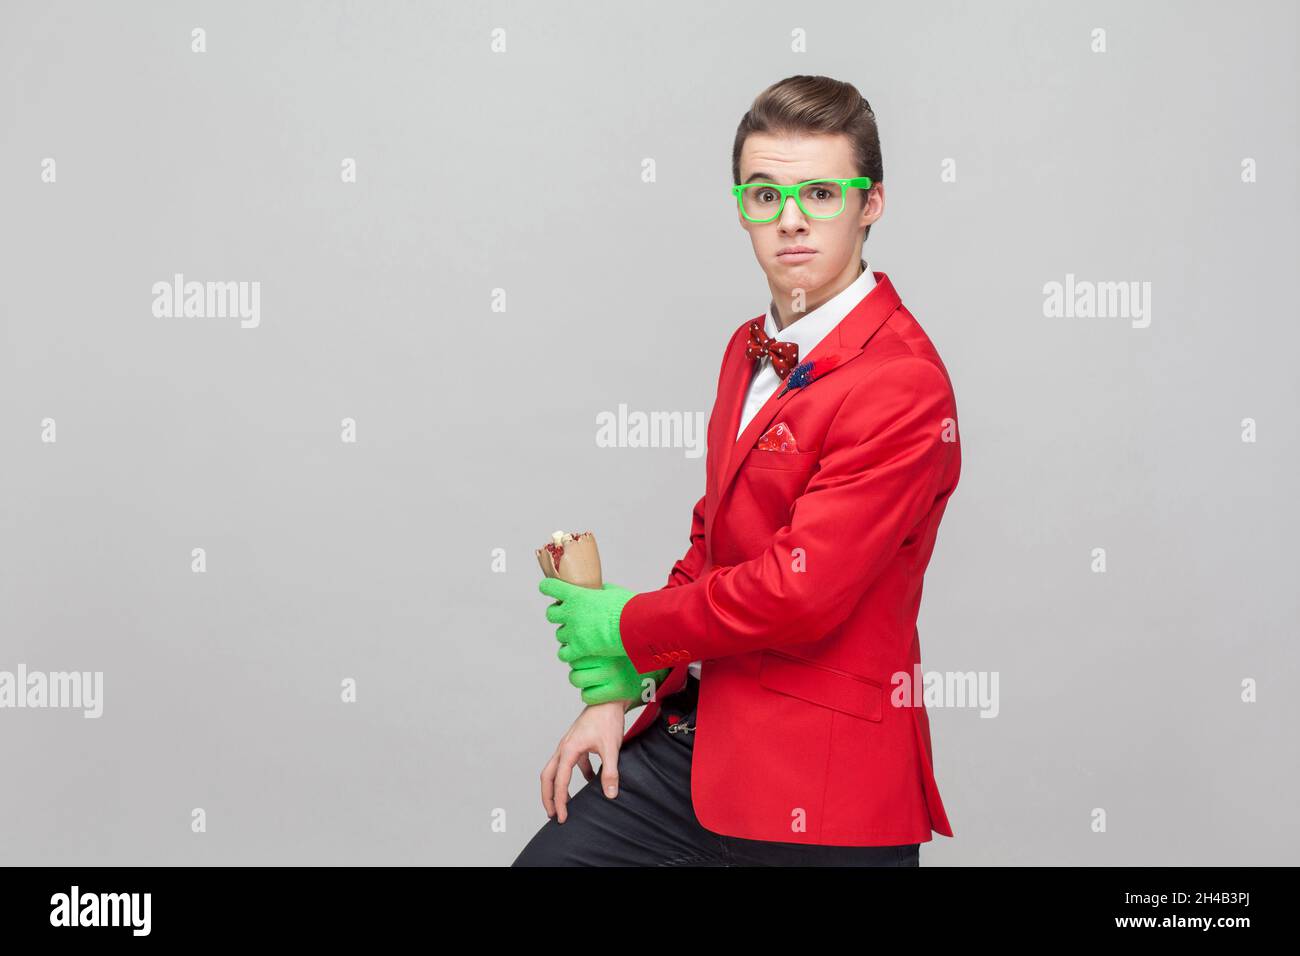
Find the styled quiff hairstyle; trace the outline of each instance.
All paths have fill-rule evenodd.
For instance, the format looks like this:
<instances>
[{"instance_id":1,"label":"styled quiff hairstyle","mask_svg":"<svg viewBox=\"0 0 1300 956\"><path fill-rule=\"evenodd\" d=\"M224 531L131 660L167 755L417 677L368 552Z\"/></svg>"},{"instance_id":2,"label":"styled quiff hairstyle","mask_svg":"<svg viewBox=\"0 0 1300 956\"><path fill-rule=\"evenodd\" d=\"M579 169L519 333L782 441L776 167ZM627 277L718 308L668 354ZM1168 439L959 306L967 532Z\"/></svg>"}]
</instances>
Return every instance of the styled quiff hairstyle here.
<instances>
[{"instance_id":1,"label":"styled quiff hairstyle","mask_svg":"<svg viewBox=\"0 0 1300 956\"><path fill-rule=\"evenodd\" d=\"M881 148L875 115L868 102L852 84L824 76L794 75L771 85L757 96L738 126L733 147L732 170L733 183L740 184L740 159L743 146L749 134L756 132L778 135L795 133L846 134L851 142L858 168L857 175L871 177L873 185L883 181ZM854 190L861 194L864 207L867 200L867 190ZM867 226L864 231L864 243L871 227Z\"/></svg>"}]
</instances>

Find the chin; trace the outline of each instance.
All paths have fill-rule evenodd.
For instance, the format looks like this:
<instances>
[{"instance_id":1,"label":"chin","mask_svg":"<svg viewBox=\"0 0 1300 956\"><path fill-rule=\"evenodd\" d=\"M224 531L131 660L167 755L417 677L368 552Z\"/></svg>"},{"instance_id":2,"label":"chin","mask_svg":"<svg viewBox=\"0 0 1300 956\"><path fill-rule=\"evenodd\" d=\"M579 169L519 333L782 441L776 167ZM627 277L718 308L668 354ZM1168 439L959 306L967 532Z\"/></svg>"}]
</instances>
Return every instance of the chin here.
<instances>
[{"instance_id":1,"label":"chin","mask_svg":"<svg viewBox=\"0 0 1300 956\"><path fill-rule=\"evenodd\" d=\"M823 254L819 254L807 262L786 262L784 257L774 257L774 263L773 268L778 275L807 277L818 275L823 271L824 265L822 261Z\"/></svg>"}]
</instances>

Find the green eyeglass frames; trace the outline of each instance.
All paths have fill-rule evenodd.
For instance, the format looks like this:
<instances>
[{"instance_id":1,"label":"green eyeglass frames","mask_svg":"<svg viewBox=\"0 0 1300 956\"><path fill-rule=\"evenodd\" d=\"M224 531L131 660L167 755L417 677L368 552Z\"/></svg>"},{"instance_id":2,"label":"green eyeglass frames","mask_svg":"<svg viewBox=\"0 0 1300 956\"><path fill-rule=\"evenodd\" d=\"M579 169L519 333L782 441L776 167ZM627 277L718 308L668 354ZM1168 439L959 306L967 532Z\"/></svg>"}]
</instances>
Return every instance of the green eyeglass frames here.
<instances>
[{"instance_id":1,"label":"green eyeglass frames","mask_svg":"<svg viewBox=\"0 0 1300 956\"><path fill-rule=\"evenodd\" d=\"M760 223L772 222L781 215L787 198L793 197L805 216L815 219L828 219L836 217L844 210L846 193L849 188L871 189L873 182L868 176L844 179L818 179L790 185L767 183L752 183L735 185L731 188L742 214L749 222Z\"/></svg>"}]
</instances>

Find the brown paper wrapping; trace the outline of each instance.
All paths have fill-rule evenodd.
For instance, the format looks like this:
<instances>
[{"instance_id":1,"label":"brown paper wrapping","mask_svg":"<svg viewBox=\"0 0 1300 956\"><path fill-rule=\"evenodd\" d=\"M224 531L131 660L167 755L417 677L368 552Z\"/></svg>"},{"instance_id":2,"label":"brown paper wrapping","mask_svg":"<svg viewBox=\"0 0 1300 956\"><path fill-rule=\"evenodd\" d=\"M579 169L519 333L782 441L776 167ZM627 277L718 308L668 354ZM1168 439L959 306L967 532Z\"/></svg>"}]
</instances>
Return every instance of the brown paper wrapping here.
<instances>
[{"instance_id":1,"label":"brown paper wrapping","mask_svg":"<svg viewBox=\"0 0 1300 956\"><path fill-rule=\"evenodd\" d=\"M580 536L564 545L557 569L552 553L545 545L535 551L543 574L547 577L557 578L577 586L600 589L603 585L599 554L594 534L590 531L572 534Z\"/></svg>"}]
</instances>

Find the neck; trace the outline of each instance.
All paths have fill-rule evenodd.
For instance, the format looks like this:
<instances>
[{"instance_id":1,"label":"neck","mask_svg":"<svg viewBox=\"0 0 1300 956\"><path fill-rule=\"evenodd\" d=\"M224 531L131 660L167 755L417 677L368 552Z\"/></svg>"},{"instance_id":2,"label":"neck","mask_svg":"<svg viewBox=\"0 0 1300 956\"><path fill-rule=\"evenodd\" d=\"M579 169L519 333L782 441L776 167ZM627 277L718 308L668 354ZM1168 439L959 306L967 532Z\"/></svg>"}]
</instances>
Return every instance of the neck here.
<instances>
[{"instance_id":1,"label":"neck","mask_svg":"<svg viewBox=\"0 0 1300 956\"><path fill-rule=\"evenodd\" d=\"M859 278L864 271L864 261L859 255L844 272L805 299L805 310L795 313L790 306L790 301L793 297L773 290L774 315L779 331L783 330L837 295Z\"/></svg>"}]
</instances>

